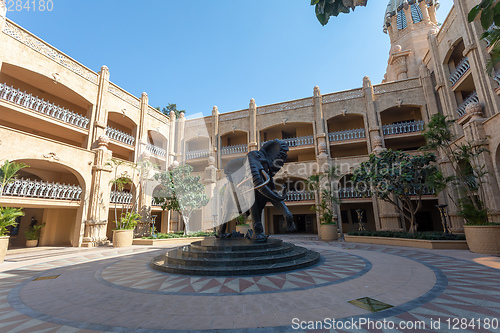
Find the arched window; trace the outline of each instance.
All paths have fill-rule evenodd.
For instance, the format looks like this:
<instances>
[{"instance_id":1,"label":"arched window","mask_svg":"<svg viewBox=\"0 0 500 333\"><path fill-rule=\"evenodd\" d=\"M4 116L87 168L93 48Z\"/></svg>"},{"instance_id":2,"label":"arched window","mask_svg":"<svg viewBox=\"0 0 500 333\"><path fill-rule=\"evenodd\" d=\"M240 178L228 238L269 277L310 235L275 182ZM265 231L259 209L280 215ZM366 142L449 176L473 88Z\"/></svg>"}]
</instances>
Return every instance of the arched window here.
<instances>
[{"instance_id":1,"label":"arched window","mask_svg":"<svg viewBox=\"0 0 500 333\"><path fill-rule=\"evenodd\" d=\"M398 10L397 19L397 26L399 30L402 30L406 28L407 26L407 22L405 14L403 10Z\"/></svg>"},{"instance_id":2,"label":"arched window","mask_svg":"<svg viewBox=\"0 0 500 333\"><path fill-rule=\"evenodd\" d=\"M414 23L417 23L422 21L423 19L422 11L417 3L413 3L415 4L410 5L412 18Z\"/></svg>"}]
</instances>

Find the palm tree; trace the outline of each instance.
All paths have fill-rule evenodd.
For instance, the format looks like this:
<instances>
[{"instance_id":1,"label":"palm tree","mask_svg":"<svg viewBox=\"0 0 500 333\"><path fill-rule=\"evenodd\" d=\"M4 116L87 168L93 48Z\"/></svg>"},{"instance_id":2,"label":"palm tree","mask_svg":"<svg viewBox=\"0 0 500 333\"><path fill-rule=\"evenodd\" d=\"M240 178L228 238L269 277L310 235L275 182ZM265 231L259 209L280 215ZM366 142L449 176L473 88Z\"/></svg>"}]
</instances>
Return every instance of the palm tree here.
<instances>
[{"instance_id":1,"label":"palm tree","mask_svg":"<svg viewBox=\"0 0 500 333\"><path fill-rule=\"evenodd\" d=\"M3 190L4 186L10 182L12 178L16 175L18 171L29 166L22 163L10 162L7 159L2 166L0 168L0 197L1 197Z\"/></svg>"}]
</instances>

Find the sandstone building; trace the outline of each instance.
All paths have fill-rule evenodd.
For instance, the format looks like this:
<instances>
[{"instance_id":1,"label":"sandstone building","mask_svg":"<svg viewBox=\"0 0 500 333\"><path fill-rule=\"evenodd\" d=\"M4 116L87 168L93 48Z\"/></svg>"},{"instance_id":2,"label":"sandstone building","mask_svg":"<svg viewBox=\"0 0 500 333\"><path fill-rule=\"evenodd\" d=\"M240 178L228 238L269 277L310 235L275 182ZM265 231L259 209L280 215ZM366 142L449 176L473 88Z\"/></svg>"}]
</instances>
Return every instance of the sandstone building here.
<instances>
[{"instance_id":1,"label":"sandstone building","mask_svg":"<svg viewBox=\"0 0 500 333\"><path fill-rule=\"evenodd\" d=\"M350 172L353 166L367 159L370 153L384 148L399 149L412 153L425 144L421 131L432 115L439 112L458 120L455 129L461 140L476 141L484 140L489 153L483 157L488 171L486 186L491 213L496 220L500 214L500 133L493 128L500 126L499 110L500 76L488 76L485 71L490 49L480 38L483 30L478 22L467 23L467 13L479 0L457 0L442 25L438 26L435 14L439 2L435 0L390 0L385 16L383 29L390 37L391 42L386 76L382 84L374 84L365 76L359 89L324 94L315 86L311 97L263 106L251 98L248 109L220 114L215 106L211 116L190 120L160 113L149 105L146 92L138 99L108 80L111 74L105 65L96 73L6 18L4 3L0 8L0 159L26 163L31 167L20 171L21 177L3 190L0 205L23 207L26 213L18 236L11 237L11 246L24 245L23 232L32 218L46 223L40 245L94 246L103 243L112 236L115 203L120 211L134 201L157 217L156 226L163 232L183 229L177 215L152 204L152 187L138 198L139 176L133 164L144 160L153 162L164 171L177 162L190 164L206 185L207 193L212 193L216 183L223 175L221 171L228 161L260 147L263 142L277 138L285 140L290 147L289 160L278 177L292 185L286 201L301 232L317 234L319 222L311 207L315 202L314 194L304 191L304 179L318 171L318 165L330 159L341 166L344 173L340 183L338 215L346 231L358 229L355 209L363 209L367 230L395 230L404 228L404 221L392 206L375 198L363 198L350 185ZM443 230L435 204L448 203L452 231L462 232L463 221L447 194L436 196L430 193L424 197L424 206L418 218L419 230ZM272 234L283 233L283 217L270 205L265 211L266 232ZM192 217L192 229L209 229L214 223L213 208L209 205ZM109 182L124 175L131 177L135 182L120 192L114 191ZM440 157L439 166L446 172L452 172L448 161ZM109 162L112 157L121 164L116 168Z\"/></svg>"}]
</instances>

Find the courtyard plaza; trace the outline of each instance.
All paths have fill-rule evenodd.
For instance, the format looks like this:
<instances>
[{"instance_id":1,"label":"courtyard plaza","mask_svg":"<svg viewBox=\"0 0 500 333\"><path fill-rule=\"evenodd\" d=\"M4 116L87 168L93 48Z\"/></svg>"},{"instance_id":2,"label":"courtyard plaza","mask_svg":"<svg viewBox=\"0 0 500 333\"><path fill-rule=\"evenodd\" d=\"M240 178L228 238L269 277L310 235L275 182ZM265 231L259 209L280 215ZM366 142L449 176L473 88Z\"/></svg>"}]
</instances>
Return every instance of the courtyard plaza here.
<instances>
[{"instance_id":1,"label":"courtyard plaza","mask_svg":"<svg viewBox=\"0 0 500 333\"><path fill-rule=\"evenodd\" d=\"M9 250L4 264L0 265L0 332L177 332L181 331L246 332L278 332L307 331L309 322L335 319L344 325L362 320L366 323L388 321L396 324L414 325L418 322L426 324L418 329L392 331L447 332L498 332L500 313L500 257L476 254L463 250L434 250L378 245L320 241L314 236L299 235L279 236L282 240L320 252L322 259L319 264L305 269L263 276L219 277L174 275L153 270L147 265L153 257L175 247L190 243L188 239L173 241L164 246L150 246L79 248L42 247ZM380 332L384 330L356 326L352 329L339 329L338 332ZM372 309L366 308L348 302L366 298L371 298ZM467 317L468 327L455 330L448 326L462 320ZM472 319L476 324L475 328L470 325ZM485 326L488 321L491 325L488 330Z\"/></svg>"}]
</instances>

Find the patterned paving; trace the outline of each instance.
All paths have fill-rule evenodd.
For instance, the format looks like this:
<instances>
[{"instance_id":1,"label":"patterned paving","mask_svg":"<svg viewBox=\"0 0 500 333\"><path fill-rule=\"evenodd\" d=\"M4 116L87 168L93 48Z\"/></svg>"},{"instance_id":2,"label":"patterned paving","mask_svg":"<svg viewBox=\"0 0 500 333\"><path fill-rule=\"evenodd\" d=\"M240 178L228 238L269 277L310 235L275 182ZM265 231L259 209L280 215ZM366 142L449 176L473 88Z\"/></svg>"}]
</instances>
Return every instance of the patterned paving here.
<instances>
[{"instance_id":1,"label":"patterned paving","mask_svg":"<svg viewBox=\"0 0 500 333\"><path fill-rule=\"evenodd\" d=\"M281 292L308 289L346 281L364 275L371 267L371 263L361 257L346 253L326 250L319 251L323 259L322 263L311 268L287 273L264 276L242 277L193 277L157 272L148 268L147 263L152 258L150 253L115 263L99 271L95 276L99 281L133 290L138 290L168 294L181 294L185 295L194 294L220 295L243 294L253 294L267 292Z\"/></svg>"},{"instance_id":2,"label":"patterned paving","mask_svg":"<svg viewBox=\"0 0 500 333\"><path fill-rule=\"evenodd\" d=\"M343 332L499 332L500 308L500 270L487 267L472 261L482 256L457 251L465 260L443 255L441 251L433 251L362 244L325 243L299 238L289 238L293 243L320 251L325 258L324 263L306 270L268 276L247 277L230 279L202 277L190 278L152 271L146 268L144 260L157 254L159 250L145 247L134 247L122 250L107 249L78 253L59 260L52 260L0 273L0 332L175 332L211 330L212 332L239 331L292 332L292 318L313 321L331 317L342 323L360 320L391 321L397 325L404 322L421 323L420 328L387 330L364 327L336 330ZM348 300L367 296L392 304L393 308L373 313L349 304ZM56 279L33 281L37 276L53 276L61 274Z\"/></svg>"}]
</instances>

